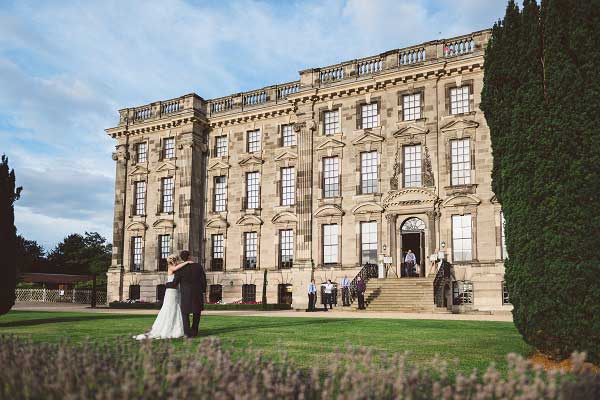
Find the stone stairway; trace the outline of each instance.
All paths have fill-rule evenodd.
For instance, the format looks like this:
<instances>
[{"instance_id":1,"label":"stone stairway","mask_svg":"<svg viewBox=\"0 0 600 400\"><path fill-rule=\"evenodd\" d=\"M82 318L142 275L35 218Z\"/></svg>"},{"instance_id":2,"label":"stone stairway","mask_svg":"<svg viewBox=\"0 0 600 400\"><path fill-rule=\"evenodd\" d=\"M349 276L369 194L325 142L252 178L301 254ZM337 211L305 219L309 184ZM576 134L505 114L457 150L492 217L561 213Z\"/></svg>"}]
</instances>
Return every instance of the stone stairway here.
<instances>
[{"instance_id":1,"label":"stone stairway","mask_svg":"<svg viewBox=\"0 0 600 400\"><path fill-rule=\"evenodd\" d=\"M367 289L365 293L366 310L371 311L421 312L439 312L434 303L434 292L433 283L434 277L426 278L400 278L370 279L367 284ZM358 302L356 299L352 305L352 309L358 309Z\"/></svg>"}]
</instances>

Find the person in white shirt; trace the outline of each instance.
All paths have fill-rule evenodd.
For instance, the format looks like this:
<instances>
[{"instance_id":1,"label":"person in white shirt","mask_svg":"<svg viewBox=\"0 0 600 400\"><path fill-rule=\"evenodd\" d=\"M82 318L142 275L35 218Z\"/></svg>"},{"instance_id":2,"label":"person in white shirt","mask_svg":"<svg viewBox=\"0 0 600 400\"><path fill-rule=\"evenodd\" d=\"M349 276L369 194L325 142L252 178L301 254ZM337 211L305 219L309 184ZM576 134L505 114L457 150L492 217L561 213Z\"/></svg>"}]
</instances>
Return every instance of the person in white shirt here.
<instances>
[{"instance_id":1,"label":"person in white shirt","mask_svg":"<svg viewBox=\"0 0 600 400\"><path fill-rule=\"evenodd\" d=\"M324 302L325 309L327 310L327 304L329 304L330 308L328 309L332 309L333 299L333 290L334 286L331 281L329 278L324 286L325 301Z\"/></svg>"},{"instance_id":2,"label":"person in white shirt","mask_svg":"<svg viewBox=\"0 0 600 400\"><path fill-rule=\"evenodd\" d=\"M350 306L350 285L351 283L347 276L344 276L344 277L341 282L342 292L342 298L343 306Z\"/></svg>"},{"instance_id":3,"label":"person in white shirt","mask_svg":"<svg viewBox=\"0 0 600 400\"><path fill-rule=\"evenodd\" d=\"M408 250L405 257L405 264L406 276L410 277L413 275L414 267L416 263L416 257L414 253L413 253L411 249L408 249Z\"/></svg>"},{"instance_id":4,"label":"person in white shirt","mask_svg":"<svg viewBox=\"0 0 600 400\"><path fill-rule=\"evenodd\" d=\"M309 302L308 307L308 311L315 311L315 306L316 300L317 290L314 279L312 279L308 286L308 296Z\"/></svg>"}]
</instances>

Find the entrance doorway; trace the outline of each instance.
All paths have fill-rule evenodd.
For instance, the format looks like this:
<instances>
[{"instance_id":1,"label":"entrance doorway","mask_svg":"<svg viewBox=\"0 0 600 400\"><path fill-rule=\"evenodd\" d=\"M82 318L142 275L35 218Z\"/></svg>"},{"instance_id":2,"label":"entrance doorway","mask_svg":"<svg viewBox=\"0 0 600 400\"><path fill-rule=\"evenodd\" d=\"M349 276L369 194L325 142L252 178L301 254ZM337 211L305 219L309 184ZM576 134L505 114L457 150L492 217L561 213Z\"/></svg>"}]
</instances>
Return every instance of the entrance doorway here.
<instances>
[{"instance_id":1,"label":"entrance doorway","mask_svg":"<svg viewBox=\"0 0 600 400\"><path fill-rule=\"evenodd\" d=\"M292 285L290 284L279 284L278 287L278 304L292 304Z\"/></svg>"},{"instance_id":2,"label":"entrance doorway","mask_svg":"<svg viewBox=\"0 0 600 400\"><path fill-rule=\"evenodd\" d=\"M404 221L401 228L401 277L421 277L425 276L424 271L425 264L424 260L425 254L425 239L424 235L425 229L425 225L423 221L416 217L412 217ZM409 249L415 256L416 262L414 266L405 262Z\"/></svg>"}]
</instances>

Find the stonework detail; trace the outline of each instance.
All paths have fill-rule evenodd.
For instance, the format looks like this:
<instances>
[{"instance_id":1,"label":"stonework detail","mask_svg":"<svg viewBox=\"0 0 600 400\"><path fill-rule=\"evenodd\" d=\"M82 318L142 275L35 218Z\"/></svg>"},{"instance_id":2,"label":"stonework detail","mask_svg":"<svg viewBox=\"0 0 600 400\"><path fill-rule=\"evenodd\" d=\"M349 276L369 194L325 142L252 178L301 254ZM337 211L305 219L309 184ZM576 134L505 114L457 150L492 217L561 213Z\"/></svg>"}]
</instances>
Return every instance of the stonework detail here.
<instances>
[{"instance_id":1,"label":"stonework detail","mask_svg":"<svg viewBox=\"0 0 600 400\"><path fill-rule=\"evenodd\" d=\"M113 156L116 169L112 264L109 271L109 301L129 299L131 285L140 285L140 300L155 301L166 276L160 259L166 253L189 249L194 259L204 264L213 289L210 300L238 301L254 287L259 302L264 270L268 270L267 298L270 303L292 301L294 308L306 307L306 287L312 277L319 281L356 276L368 251L376 249L377 259L392 258L394 268L400 267L409 242L419 240L418 259L423 271L429 271L428 257L443 250L452 262L457 233L452 220L471 221L471 231L460 230L463 247L470 236L472 259L455 263L457 279L474 281L474 307L481 309L502 309L503 264L498 235L501 209L491 190L492 159L488 128L479 107L483 78L483 55L490 32L486 30L450 39L432 41L413 48L422 48L428 57L406 63L406 48L383 52L377 68L359 74L360 66L374 57L300 71L299 80L211 100L192 94L119 111L118 125L106 131L117 143ZM449 88L469 84L469 113L451 115ZM468 39L474 46L467 52L459 54L444 52L447 43ZM421 95L420 109L403 110L405 95ZM368 245L363 247L362 230L373 226ZM418 221L410 231L402 231L404 221ZM139 182L144 182L145 193L136 192ZM453 184L453 174L460 174L460 184Z\"/></svg>"}]
</instances>

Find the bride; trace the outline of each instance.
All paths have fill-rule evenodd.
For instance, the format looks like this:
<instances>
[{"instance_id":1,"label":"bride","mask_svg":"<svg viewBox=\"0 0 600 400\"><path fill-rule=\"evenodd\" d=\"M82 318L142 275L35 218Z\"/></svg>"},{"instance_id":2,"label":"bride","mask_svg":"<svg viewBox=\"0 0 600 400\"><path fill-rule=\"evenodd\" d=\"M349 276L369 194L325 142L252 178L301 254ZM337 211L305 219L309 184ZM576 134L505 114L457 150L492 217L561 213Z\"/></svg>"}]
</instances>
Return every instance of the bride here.
<instances>
[{"instance_id":1,"label":"bride","mask_svg":"<svg viewBox=\"0 0 600 400\"><path fill-rule=\"evenodd\" d=\"M171 289L167 288L164 295L163 304L150 331L133 337L137 340L179 338L184 336L183 323L180 306L180 294L179 289ZM168 266L168 283L174 279L174 272L190 262L189 261L183 262L178 255L171 255L167 258Z\"/></svg>"}]
</instances>

